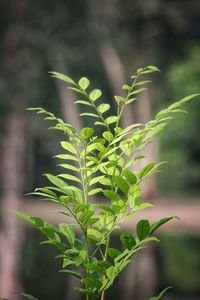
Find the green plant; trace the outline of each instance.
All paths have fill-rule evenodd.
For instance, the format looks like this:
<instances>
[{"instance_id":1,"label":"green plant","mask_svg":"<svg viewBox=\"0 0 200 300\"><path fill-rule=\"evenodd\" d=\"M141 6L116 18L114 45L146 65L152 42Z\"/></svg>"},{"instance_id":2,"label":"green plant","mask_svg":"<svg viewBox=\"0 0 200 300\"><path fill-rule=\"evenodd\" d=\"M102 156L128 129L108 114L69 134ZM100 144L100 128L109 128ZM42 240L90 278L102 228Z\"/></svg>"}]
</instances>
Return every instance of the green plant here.
<instances>
[{"instance_id":1,"label":"green plant","mask_svg":"<svg viewBox=\"0 0 200 300\"><path fill-rule=\"evenodd\" d=\"M198 95L198 94L191 95L171 105L157 114L153 120L144 125L140 124L132 124L125 128L120 127L121 118L125 107L136 100L137 95L146 90L143 86L151 81L142 79L148 74L159 71L155 66L150 66L139 69L132 79L131 85L124 84L122 88L125 92L125 96L114 96L117 107L117 115L107 115L111 105L104 103L99 105L98 102L103 93L98 89L90 90L90 81L84 77L80 79L78 83L66 76L56 72L50 72L52 76L64 81L68 84L68 88L74 90L81 98L76 103L84 106L90 110L79 115L92 117L96 120L94 125L102 127L103 134L99 137L95 135L94 128L84 127L79 134L73 126L56 117L51 113L40 107L29 109L45 116L45 120L53 121L55 125L50 129L59 130L64 134L64 140L60 142L63 152L55 157L63 162L59 166L64 168L65 172L57 175L45 174L51 185L43 188L37 188L32 194L43 198L56 204L61 208L58 212L66 216L66 223L59 224L57 227L48 223L42 219L34 216L30 216L22 212L16 212L20 217L32 223L43 232L47 239L41 244L51 244L58 248L60 254L56 257L61 259L63 263L61 272L65 272L78 277L83 285L83 288L74 288L79 292L85 294L86 300L104 299L106 290L110 287L117 276L129 263L134 254L142 249L147 242L159 240L153 235L160 226L174 218L174 216L168 216L151 225L147 219L139 220L136 226L136 233L124 231L119 235L123 250L111 247L110 238L113 232L122 227L123 222L136 217L136 212L154 205L142 201L142 192L140 185L146 178L159 168L162 163L150 162L140 170L133 170L135 163L144 158L139 153L166 125L174 113L183 111L180 106ZM93 201L92 196L98 194L105 200L97 200ZM156 300L161 298L164 292L157 297L150 298Z\"/></svg>"}]
</instances>

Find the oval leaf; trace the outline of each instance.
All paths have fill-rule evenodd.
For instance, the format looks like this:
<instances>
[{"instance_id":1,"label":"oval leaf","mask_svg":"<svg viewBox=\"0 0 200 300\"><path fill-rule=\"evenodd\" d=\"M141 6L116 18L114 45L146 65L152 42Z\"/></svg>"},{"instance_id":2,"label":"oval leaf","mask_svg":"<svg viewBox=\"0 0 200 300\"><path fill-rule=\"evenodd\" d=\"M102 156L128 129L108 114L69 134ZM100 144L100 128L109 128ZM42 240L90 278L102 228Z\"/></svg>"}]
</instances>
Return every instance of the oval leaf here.
<instances>
[{"instance_id":1,"label":"oval leaf","mask_svg":"<svg viewBox=\"0 0 200 300\"><path fill-rule=\"evenodd\" d=\"M139 240L143 240L144 239L149 235L150 231L150 225L148 220L144 219L145 220L140 220L137 224L136 229L137 235L139 239Z\"/></svg>"},{"instance_id":2,"label":"oval leaf","mask_svg":"<svg viewBox=\"0 0 200 300\"><path fill-rule=\"evenodd\" d=\"M101 97L102 93L103 92L99 89L96 89L92 90L90 94L89 95L89 96L92 101L96 101L97 99Z\"/></svg>"},{"instance_id":3,"label":"oval leaf","mask_svg":"<svg viewBox=\"0 0 200 300\"><path fill-rule=\"evenodd\" d=\"M90 84L90 82L88 78L84 77L82 77L79 81L78 83L80 87L84 90L86 90Z\"/></svg>"}]
</instances>

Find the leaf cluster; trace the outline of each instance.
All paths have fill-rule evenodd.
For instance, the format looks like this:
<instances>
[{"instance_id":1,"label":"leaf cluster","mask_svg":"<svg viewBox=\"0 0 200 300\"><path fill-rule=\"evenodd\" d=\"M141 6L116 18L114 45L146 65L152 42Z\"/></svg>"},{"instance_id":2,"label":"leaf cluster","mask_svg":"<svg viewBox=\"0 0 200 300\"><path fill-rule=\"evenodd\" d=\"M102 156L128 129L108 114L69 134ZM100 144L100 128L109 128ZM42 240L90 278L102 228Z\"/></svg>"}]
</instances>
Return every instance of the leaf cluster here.
<instances>
[{"instance_id":1,"label":"leaf cluster","mask_svg":"<svg viewBox=\"0 0 200 300\"><path fill-rule=\"evenodd\" d=\"M145 124L131 124L125 128L121 128L121 119L125 107L136 101L138 95L146 90L146 85L152 82L145 77L151 73L160 71L152 65L138 70L136 74L131 77L131 84L124 84L122 88L125 92L125 96L114 96L117 108L116 115L109 114L110 105L101 101L102 93L100 89L92 89L88 78L83 77L77 82L65 75L55 72L50 72L52 76L67 83L68 88L76 92L79 99L74 103L86 107L86 112L80 114L81 117L94 117L94 128L88 127L83 128L80 132L76 132L75 128L53 114L39 107L29 109L43 115L45 120L54 122L50 129L63 131L64 137L60 144L62 152L55 157L60 161L59 166L63 171L56 175L44 174L49 182L48 186L36 189L32 194L59 205L58 212L66 216L66 223L62 223L57 226L52 225L40 218L17 212L20 217L33 224L45 235L46 239L42 244L51 244L58 248L59 254L57 258L62 260L62 272L68 273L79 278L82 284L82 288L76 288L77 291L86 295L86 299L103 299L105 291L111 286L118 275L128 264L137 251L142 249L147 242L159 240L154 236L155 231L162 225L174 218L174 216L168 216L152 224L148 220L144 219L138 221L135 229L130 232L122 230L120 235L121 249L112 248L110 244L110 238L113 232L122 227L123 222L135 217L140 210L152 207L152 203L143 202L142 195L141 183L154 172L158 170L162 163L150 162L141 169L135 167L137 161L145 158L139 152L151 142L152 138L161 132L176 112L183 112L182 105L197 96L197 94L186 97L158 113L153 120ZM95 126L101 126L103 130L102 136L95 136ZM97 194L105 201L94 201L93 196Z\"/></svg>"}]
</instances>

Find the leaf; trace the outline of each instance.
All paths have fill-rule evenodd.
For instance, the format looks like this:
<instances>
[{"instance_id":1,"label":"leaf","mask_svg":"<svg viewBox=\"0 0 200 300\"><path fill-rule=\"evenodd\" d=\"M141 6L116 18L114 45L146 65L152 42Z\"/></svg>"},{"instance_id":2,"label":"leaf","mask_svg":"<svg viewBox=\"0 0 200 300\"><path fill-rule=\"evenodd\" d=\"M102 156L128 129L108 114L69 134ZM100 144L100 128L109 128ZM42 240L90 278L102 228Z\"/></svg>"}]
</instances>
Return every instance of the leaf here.
<instances>
[{"instance_id":1,"label":"leaf","mask_svg":"<svg viewBox=\"0 0 200 300\"><path fill-rule=\"evenodd\" d=\"M78 168L73 165L67 164L59 164L58 166L65 168L69 170L70 170L74 171L79 172L79 168Z\"/></svg>"},{"instance_id":2,"label":"leaf","mask_svg":"<svg viewBox=\"0 0 200 300\"><path fill-rule=\"evenodd\" d=\"M65 179L77 182L81 183L81 180L79 178L69 174L59 174L58 176Z\"/></svg>"},{"instance_id":3,"label":"leaf","mask_svg":"<svg viewBox=\"0 0 200 300\"><path fill-rule=\"evenodd\" d=\"M122 173L125 178L127 179L130 184L135 184L137 182L137 178L134 173L129 170L123 170L123 173Z\"/></svg>"},{"instance_id":4,"label":"leaf","mask_svg":"<svg viewBox=\"0 0 200 300\"><path fill-rule=\"evenodd\" d=\"M120 256L121 251L115 248L108 248L108 255L113 259L115 259L119 254Z\"/></svg>"},{"instance_id":5,"label":"leaf","mask_svg":"<svg viewBox=\"0 0 200 300\"><path fill-rule=\"evenodd\" d=\"M148 300L160 300L163 296L167 290L171 289L173 287L168 287L166 288L162 291L161 292L159 295L155 297L152 297Z\"/></svg>"},{"instance_id":6,"label":"leaf","mask_svg":"<svg viewBox=\"0 0 200 300\"><path fill-rule=\"evenodd\" d=\"M81 138L85 141L91 137L94 133L94 129L89 127L86 127L82 129L80 133Z\"/></svg>"},{"instance_id":7,"label":"leaf","mask_svg":"<svg viewBox=\"0 0 200 300\"><path fill-rule=\"evenodd\" d=\"M63 148L68 151L74 154L77 154L77 150L76 149L70 142L66 142L62 141L61 144L62 148Z\"/></svg>"},{"instance_id":8,"label":"leaf","mask_svg":"<svg viewBox=\"0 0 200 300\"><path fill-rule=\"evenodd\" d=\"M103 190L103 194L108 198L114 201L119 200L121 199L120 195L115 192L114 192L110 190Z\"/></svg>"},{"instance_id":9,"label":"leaf","mask_svg":"<svg viewBox=\"0 0 200 300\"><path fill-rule=\"evenodd\" d=\"M92 289L97 288L95 289L100 289L102 285L102 283L99 279L90 277L88 277L81 280L81 282L85 284L87 287L88 288Z\"/></svg>"},{"instance_id":10,"label":"leaf","mask_svg":"<svg viewBox=\"0 0 200 300\"><path fill-rule=\"evenodd\" d=\"M65 75L58 72L50 71L49 74L50 72L51 76L66 82L70 84L76 85L76 83L69 77Z\"/></svg>"},{"instance_id":11,"label":"leaf","mask_svg":"<svg viewBox=\"0 0 200 300\"><path fill-rule=\"evenodd\" d=\"M159 227L168 222L174 218L178 218L175 216L169 216L165 217L159 220L150 226L150 234L151 234L159 228Z\"/></svg>"},{"instance_id":12,"label":"leaf","mask_svg":"<svg viewBox=\"0 0 200 300\"><path fill-rule=\"evenodd\" d=\"M74 246L75 238L75 233L73 227L68 224L64 223L62 223L58 225L59 229L60 232L66 237L69 242L72 248Z\"/></svg>"},{"instance_id":13,"label":"leaf","mask_svg":"<svg viewBox=\"0 0 200 300\"><path fill-rule=\"evenodd\" d=\"M82 276L80 272L74 271L67 269L63 269L58 272L63 272L68 273L80 279L82 278Z\"/></svg>"},{"instance_id":14,"label":"leaf","mask_svg":"<svg viewBox=\"0 0 200 300\"><path fill-rule=\"evenodd\" d=\"M143 240L149 235L150 231L150 225L148 220L144 219L145 220L140 220L137 224L136 229L137 235L139 239L139 240Z\"/></svg>"},{"instance_id":15,"label":"leaf","mask_svg":"<svg viewBox=\"0 0 200 300\"><path fill-rule=\"evenodd\" d=\"M75 101L76 104L80 104L88 106L93 107L93 106L90 102L83 100L79 100Z\"/></svg>"},{"instance_id":16,"label":"leaf","mask_svg":"<svg viewBox=\"0 0 200 300\"><path fill-rule=\"evenodd\" d=\"M89 196L102 192L102 189L101 188L97 188L95 189L94 189L90 191L89 192L88 194Z\"/></svg>"},{"instance_id":17,"label":"leaf","mask_svg":"<svg viewBox=\"0 0 200 300\"><path fill-rule=\"evenodd\" d=\"M114 96L114 98L117 103L122 102L124 103L125 102L125 98L120 96ZM122 89L124 87L123 85Z\"/></svg>"},{"instance_id":18,"label":"leaf","mask_svg":"<svg viewBox=\"0 0 200 300\"><path fill-rule=\"evenodd\" d=\"M100 118L97 114L91 113L81 113L80 116L86 116L93 117Z\"/></svg>"},{"instance_id":19,"label":"leaf","mask_svg":"<svg viewBox=\"0 0 200 300\"><path fill-rule=\"evenodd\" d=\"M108 206L103 204L99 204L98 207L100 207L102 210L107 212L112 215L115 215L115 211L111 208Z\"/></svg>"},{"instance_id":20,"label":"leaf","mask_svg":"<svg viewBox=\"0 0 200 300\"><path fill-rule=\"evenodd\" d=\"M114 183L124 194L128 194L129 186L123 178L119 176L113 176L113 181Z\"/></svg>"},{"instance_id":21,"label":"leaf","mask_svg":"<svg viewBox=\"0 0 200 300\"><path fill-rule=\"evenodd\" d=\"M95 89L91 91L89 95L90 99L94 102L95 101L99 98L101 97L102 93L103 92L99 89Z\"/></svg>"},{"instance_id":22,"label":"leaf","mask_svg":"<svg viewBox=\"0 0 200 300\"><path fill-rule=\"evenodd\" d=\"M104 131L106 132L102 132L104 133L102 134L105 139L109 142L110 142L114 139L114 135L110 132L108 131Z\"/></svg>"},{"instance_id":23,"label":"leaf","mask_svg":"<svg viewBox=\"0 0 200 300\"><path fill-rule=\"evenodd\" d=\"M87 235L90 240L96 243L96 242L100 242L102 240L103 236L103 235L100 231L96 229L88 228L87 231Z\"/></svg>"},{"instance_id":24,"label":"leaf","mask_svg":"<svg viewBox=\"0 0 200 300\"><path fill-rule=\"evenodd\" d=\"M150 65L149 66L148 64L147 69L158 72L161 72L160 69L159 70L156 66Z\"/></svg>"},{"instance_id":25,"label":"leaf","mask_svg":"<svg viewBox=\"0 0 200 300\"><path fill-rule=\"evenodd\" d=\"M72 155L68 154L60 154L53 157L66 160L78 161L78 158Z\"/></svg>"},{"instance_id":26,"label":"leaf","mask_svg":"<svg viewBox=\"0 0 200 300\"><path fill-rule=\"evenodd\" d=\"M155 163L154 162L147 164L139 173L139 178L142 180L147 176L151 174L152 174L153 171L158 168L161 164L165 163L167 162Z\"/></svg>"},{"instance_id":27,"label":"leaf","mask_svg":"<svg viewBox=\"0 0 200 300\"><path fill-rule=\"evenodd\" d=\"M131 208L134 208L140 205L141 201L141 199L142 193L140 188L139 185L135 185L137 184L133 185L129 188L128 197L128 202Z\"/></svg>"},{"instance_id":28,"label":"leaf","mask_svg":"<svg viewBox=\"0 0 200 300\"><path fill-rule=\"evenodd\" d=\"M98 111L102 114L109 110L110 109L110 105L108 104L102 103L104 104L99 105L97 108Z\"/></svg>"},{"instance_id":29,"label":"leaf","mask_svg":"<svg viewBox=\"0 0 200 300\"><path fill-rule=\"evenodd\" d=\"M79 81L78 83L79 85L84 91L89 87L90 83L89 79L85 77L82 77Z\"/></svg>"},{"instance_id":30,"label":"leaf","mask_svg":"<svg viewBox=\"0 0 200 300\"><path fill-rule=\"evenodd\" d=\"M109 125L109 124L116 123L118 119L118 117L116 116L111 116L105 119L105 123Z\"/></svg>"},{"instance_id":31,"label":"leaf","mask_svg":"<svg viewBox=\"0 0 200 300\"><path fill-rule=\"evenodd\" d=\"M50 182L54 184L56 186L60 188L61 190L67 187L68 187L67 183L64 182L64 181L57 177L53 175L49 174L44 174L44 176L46 176Z\"/></svg>"},{"instance_id":32,"label":"leaf","mask_svg":"<svg viewBox=\"0 0 200 300\"><path fill-rule=\"evenodd\" d=\"M39 300L39 299L29 294L23 293L20 294L22 295L28 300Z\"/></svg>"},{"instance_id":33,"label":"leaf","mask_svg":"<svg viewBox=\"0 0 200 300\"><path fill-rule=\"evenodd\" d=\"M133 236L133 235L128 232L123 232L122 234L121 232L120 239L121 241L124 246L129 250L131 250L136 244L136 242Z\"/></svg>"}]
</instances>

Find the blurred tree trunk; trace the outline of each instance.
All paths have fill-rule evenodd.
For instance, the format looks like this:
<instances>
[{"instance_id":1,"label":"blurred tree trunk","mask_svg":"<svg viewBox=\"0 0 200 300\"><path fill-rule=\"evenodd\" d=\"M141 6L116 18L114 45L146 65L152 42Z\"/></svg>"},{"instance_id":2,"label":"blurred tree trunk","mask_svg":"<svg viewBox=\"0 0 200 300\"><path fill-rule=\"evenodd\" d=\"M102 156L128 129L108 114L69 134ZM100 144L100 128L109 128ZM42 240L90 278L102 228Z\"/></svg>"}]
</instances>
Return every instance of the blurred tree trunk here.
<instances>
[{"instance_id":1,"label":"blurred tree trunk","mask_svg":"<svg viewBox=\"0 0 200 300\"><path fill-rule=\"evenodd\" d=\"M21 208L24 188L25 134L24 135L25 123L24 115L25 101L24 87L26 84L27 76L24 72L26 69L24 65L24 56L22 44L20 39L23 31L23 25L25 8L28 2L23 0L12 0L5 3L5 12L10 19L8 28L5 32L1 50L5 78L8 89L8 112L5 121L5 135L2 141L1 166L1 185L2 189L1 210L0 239L0 297L12 299L20 299L19 268L20 253L23 234L23 230L19 218L15 215L15 211Z\"/></svg>"},{"instance_id":2,"label":"blurred tree trunk","mask_svg":"<svg viewBox=\"0 0 200 300\"><path fill-rule=\"evenodd\" d=\"M24 186L23 170L24 162L24 120L23 116L14 112L8 117L7 121L6 136L3 141L1 158L2 158L1 164L2 170L2 189L1 212L0 253L0 295L9 299L18 299L19 295L18 295L20 286L19 281L18 267L19 267L20 252L22 237L22 227L19 218L15 215L15 211L21 209L21 202Z\"/></svg>"}]
</instances>

